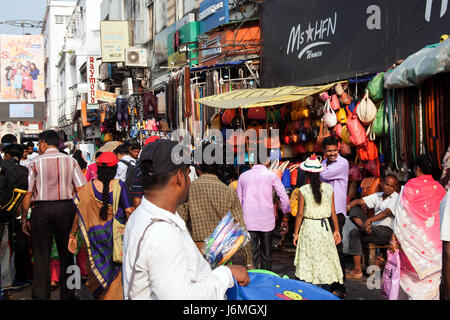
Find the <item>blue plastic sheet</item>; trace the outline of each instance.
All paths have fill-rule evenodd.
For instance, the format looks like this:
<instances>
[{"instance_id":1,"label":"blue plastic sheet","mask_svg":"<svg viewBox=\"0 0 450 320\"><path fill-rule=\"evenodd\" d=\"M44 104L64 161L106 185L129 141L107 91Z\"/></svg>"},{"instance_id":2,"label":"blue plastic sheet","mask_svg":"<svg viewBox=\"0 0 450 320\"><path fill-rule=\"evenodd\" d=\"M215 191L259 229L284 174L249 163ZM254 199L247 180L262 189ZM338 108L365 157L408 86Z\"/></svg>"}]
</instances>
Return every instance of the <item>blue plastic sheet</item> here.
<instances>
[{"instance_id":1,"label":"blue plastic sheet","mask_svg":"<svg viewBox=\"0 0 450 320\"><path fill-rule=\"evenodd\" d=\"M302 281L283 278L271 274L249 271L250 283L246 286L240 286L235 282L235 286L227 290L227 299L230 300L341 300L331 293L314 285Z\"/></svg>"}]
</instances>

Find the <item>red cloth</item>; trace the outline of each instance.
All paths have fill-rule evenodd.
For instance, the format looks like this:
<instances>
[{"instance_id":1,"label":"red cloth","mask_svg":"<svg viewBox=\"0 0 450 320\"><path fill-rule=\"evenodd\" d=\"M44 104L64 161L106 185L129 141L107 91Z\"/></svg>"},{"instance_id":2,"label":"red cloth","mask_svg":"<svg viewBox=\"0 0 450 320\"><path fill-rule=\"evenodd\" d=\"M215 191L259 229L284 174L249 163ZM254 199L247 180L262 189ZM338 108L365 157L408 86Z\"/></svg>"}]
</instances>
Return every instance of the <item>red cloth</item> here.
<instances>
[{"instance_id":1,"label":"red cloth","mask_svg":"<svg viewBox=\"0 0 450 320\"><path fill-rule=\"evenodd\" d=\"M150 137L149 137L145 140L144 145L146 145L155 141L161 138L157 136L152 136Z\"/></svg>"}]
</instances>

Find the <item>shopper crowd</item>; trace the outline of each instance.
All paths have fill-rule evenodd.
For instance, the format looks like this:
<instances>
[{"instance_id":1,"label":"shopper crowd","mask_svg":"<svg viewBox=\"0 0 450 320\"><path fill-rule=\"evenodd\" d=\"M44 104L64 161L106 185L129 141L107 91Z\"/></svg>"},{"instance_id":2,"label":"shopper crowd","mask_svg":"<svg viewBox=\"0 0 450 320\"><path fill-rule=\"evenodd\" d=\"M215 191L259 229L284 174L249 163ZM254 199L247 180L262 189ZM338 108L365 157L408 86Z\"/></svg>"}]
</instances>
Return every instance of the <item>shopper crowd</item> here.
<instances>
[{"instance_id":1,"label":"shopper crowd","mask_svg":"<svg viewBox=\"0 0 450 320\"><path fill-rule=\"evenodd\" d=\"M270 154L258 156L256 164L238 176L229 172L227 165L199 163L175 163L172 156L179 146L177 142L156 138L148 138L143 145L125 142L110 151L96 150L93 164L86 161L81 150L74 149L68 154L60 149L61 141L57 132L51 130L40 133L37 151L33 143L19 145L14 135L2 136L0 168L0 198L1 202L0 239L1 279L2 299L9 299L14 289L32 285L32 299L49 300L52 290L59 287L59 299L79 299L70 280L69 267L76 262L80 269L81 280L90 290L94 299L112 300L137 299L224 299L227 290L237 283L245 287L250 280L247 270L254 269L272 270L272 243L279 212L282 216L280 226L283 234L293 233L295 276L300 280L319 286L343 298L347 293L344 280L363 278L363 250L368 244L389 245L388 253L398 252L401 262L399 299L450 299L450 190L445 192L446 180L441 184L432 178L433 162L426 154L416 157L413 177L402 186L395 174L388 174L383 178L382 191L352 200L348 199L349 162L341 155L339 141L333 137L325 137L322 142L324 158L312 153L305 156L298 169L303 181L299 187L293 230L289 230L289 220L294 207L278 175L270 169ZM212 269L203 256L202 246L227 212L250 233L250 242L241 248L229 264ZM347 220L355 226L348 236L348 254L353 257L353 269L346 270L343 246L343 227ZM212 142L204 142L201 148L207 148ZM449 159L450 147L443 164ZM191 152L186 148L181 148L181 152Z\"/></svg>"}]
</instances>

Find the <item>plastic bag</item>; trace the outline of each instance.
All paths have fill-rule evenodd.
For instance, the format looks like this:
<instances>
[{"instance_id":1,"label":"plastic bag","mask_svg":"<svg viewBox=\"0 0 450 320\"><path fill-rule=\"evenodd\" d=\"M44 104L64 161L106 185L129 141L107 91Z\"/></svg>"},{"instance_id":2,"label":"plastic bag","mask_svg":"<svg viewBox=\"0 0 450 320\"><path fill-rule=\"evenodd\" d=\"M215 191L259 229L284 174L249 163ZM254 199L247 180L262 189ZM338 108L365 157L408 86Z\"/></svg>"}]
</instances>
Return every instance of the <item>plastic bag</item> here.
<instances>
[{"instance_id":1,"label":"plastic bag","mask_svg":"<svg viewBox=\"0 0 450 320\"><path fill-rule=\"evenodd\" d=\"M393 253L388 250L387 255L387 261L383 273L382 278L382 282L381 293L386 296L390 300L397 300L400 286L400 261L399 250L397 250Z\"/></svg>"},{"instance_id":2,"label":"plastic bag","mask_svg":"<svg viewBox=\"0 0 450 320\"><path fill-rule=\"evenodd\" d=\"M202 251L204 254L206 259L210 264L213 269L228 262L235 253L241 248L249 242L250 236L244 227L240 226L239 223L235 223L233 218L231 216L231 212L228 212L219 223L215 230L213 232L210 237L206 238L202 247Z\"/></svg>"}]
</instances>

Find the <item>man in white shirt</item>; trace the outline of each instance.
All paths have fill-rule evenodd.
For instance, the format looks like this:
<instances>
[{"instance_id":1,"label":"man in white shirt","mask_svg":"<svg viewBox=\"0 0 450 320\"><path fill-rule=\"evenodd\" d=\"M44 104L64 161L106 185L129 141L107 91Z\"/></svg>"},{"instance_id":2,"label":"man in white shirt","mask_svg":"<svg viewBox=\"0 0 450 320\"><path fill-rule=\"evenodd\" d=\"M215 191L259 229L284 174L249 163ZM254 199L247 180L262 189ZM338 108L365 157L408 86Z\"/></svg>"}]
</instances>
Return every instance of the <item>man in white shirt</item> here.
<instances>
[{"instance_id":1,"label":"man in white shirt","mask_svg":"<svg viewBox=\"0 0 450 320\"><path fill-rule=\"evenodd\" d=\"M20 165L25 166L23 167L28 167L28 165L31 161L32 160L28 159L28 149L26 145L22 145L23 150L23 154L21 159L20 160Z\"/></svg>"},{"instance_id":2,"label":"man in white shirt","mask_svg":"<svg viewBox=\"0 0 450 320\"><path fill-rule=\"evenodd\" d=\"M444 300L450 300L450 188L446 195L441 202L440 207L440 238L443 243L443 258L442 273L444 289Z\"/></svg>"},{"instance_id":3,"label":"man in white shirt","mask_svg":"<svg viewBox=\"0 0 450 320\"><path fill-rule=\"evenodd\" d=\"M119 179L123 181L125 184L126 180L127 171L129 167L130 166L136 166L136 160L130 156L130 153L129 146L125 144L122 144L117 147L114 151L114 152L119 160L118 166L117 169L115 179Z\"/></svg>"},{"instance_id":4,"label":"man in white shirt","mask_svg":"<svg viewBox=\"0 0 450 320\"><path fill-rule=\"evenodd\" d=\"M176 211L177 206L187 201L190 183L188 165L173 163L171 154L177 143L172 141L164 140L157 144L151 155L141 154L141 166L143 174L143 187L144 195L140 205L131 216L127 223L124 235L123 254L123 286L125 299L140 299L158 300L163 299L196 300L207 299L212 300L225 299L226 290L234 286L233 276L240 285L246 285L250 282L245 266L220 266L212 270L209 264L204 258L193 241L184 222Z\"/></svg>"},{"instance_id":5,"label":"man in white shirt","mask_svg":"<svg viewBox=\"0 0 450 320\"><path fill-rule=\"evenodd\" d=\"M39 155L38 153L34 151L35 147L34 143L30 141L30 142L27 143L28 153L28 159L30 162Z\"/></svg>"},{"instance_id":6,"label":"man in white shirt","mask_svg":"<svg viewBox=\"0 0 450 320\"><path fill-rule=\"evenodd\" d=\"M394 227L394 209L399 195L396 191L399 183L398 178L394 175L388 175L384 178L382 187L383 191L365 197L361 199L353 200L347 207L350 219L358 228L349 232L349 245L348 254L353 255L354 265L353 270L346 274L346 278L351 279L359 279L363 276L361 266L362 244L374 243L380 245L387 245L390 241ZM361 208L363 205L370 209L374 209L375 213L373 217L369 218L364 214Z\"/></svg>"}]
</instances>

